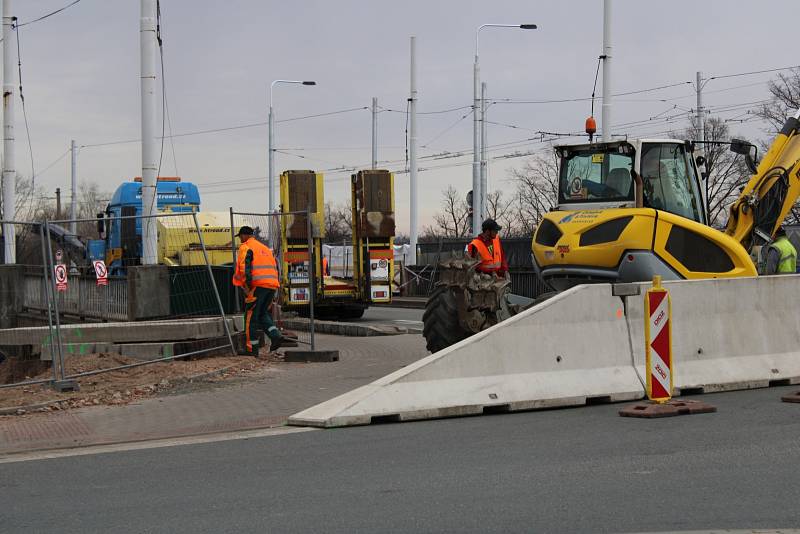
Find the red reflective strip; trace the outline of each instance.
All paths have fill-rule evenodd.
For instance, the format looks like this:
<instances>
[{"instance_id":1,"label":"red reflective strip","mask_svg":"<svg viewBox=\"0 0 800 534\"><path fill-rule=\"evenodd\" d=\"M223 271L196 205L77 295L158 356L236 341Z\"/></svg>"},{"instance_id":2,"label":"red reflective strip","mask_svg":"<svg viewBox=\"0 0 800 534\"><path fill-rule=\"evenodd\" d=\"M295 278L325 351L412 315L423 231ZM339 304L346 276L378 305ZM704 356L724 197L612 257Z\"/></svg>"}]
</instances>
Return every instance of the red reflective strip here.
<instances>
[{"instance_id":1,"label":"red reflective strip","mask_svg":"<svg viewBox=\"0 0 800 534\"><path fill-rule=\"evenodd\" d=\"M394 259L393 251L386 249L382 250L370 250L370 259Z\"/></svg>"}]
</instances>

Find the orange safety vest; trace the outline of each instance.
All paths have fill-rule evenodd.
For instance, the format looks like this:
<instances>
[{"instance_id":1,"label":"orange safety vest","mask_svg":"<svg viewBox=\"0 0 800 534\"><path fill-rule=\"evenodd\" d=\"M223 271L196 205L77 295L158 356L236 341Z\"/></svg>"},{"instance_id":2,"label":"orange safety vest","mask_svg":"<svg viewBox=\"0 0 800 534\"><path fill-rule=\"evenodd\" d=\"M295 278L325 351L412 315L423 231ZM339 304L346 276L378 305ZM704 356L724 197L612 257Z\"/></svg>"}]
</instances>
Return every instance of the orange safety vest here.
<instances>
[{"instance_id":1,"label":"orange safety vest","mask_svg":"<svg viewBox=\"0 0 800 534\"><path fill-rule=\"evenodd\" d=\"M245 242L241 244L238 251L236 267L232 283L236 286L244 287L246 281L245 264L247 252L253 251L252 268L252 287L261 287L275 289L280 288L278 270L276 261L271 249L254 238L250 238Z\"/></svg>"},{"instance_id":2,"label":"orange safety vest","mask_svg":"<svg viewBox=\"0 0 800 534\"><path fill-rule=\"evenodd\" d=\"M327 257L323 257L322 262L322 271L323 276L327 276L329 275L328 266L328 261Z\"/></svg>"},{"instance_id":3,"label":"orange safety vest","mask_svg":"<svg viewBox=\"0 0 800 534\"><path fill-rule=\"evenodd\" d=\"M481 272L495 272L502 268L502 251L499 237L495 237L492 243L492 251L489 250L482 239L477 236L471 243L478 252L482 261L478 268Z\"/></svg>"}]
</instances>

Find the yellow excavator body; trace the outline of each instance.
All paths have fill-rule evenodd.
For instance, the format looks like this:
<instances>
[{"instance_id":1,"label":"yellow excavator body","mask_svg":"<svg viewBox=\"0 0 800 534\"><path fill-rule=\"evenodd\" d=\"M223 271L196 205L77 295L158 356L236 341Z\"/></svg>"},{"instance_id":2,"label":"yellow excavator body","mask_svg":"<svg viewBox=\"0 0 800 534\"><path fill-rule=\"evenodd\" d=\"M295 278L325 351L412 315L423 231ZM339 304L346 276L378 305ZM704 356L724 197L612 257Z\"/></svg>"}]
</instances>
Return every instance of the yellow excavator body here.
<instances>
[{"instance_id":1,"label":"yellow excavator body","mask_svg":"<svg viewBox=\"0 0 800 534\"><path fill-rule=\"evenodd\" d=\"M664 279L728 278L757 275L756 268L747 251L731 237L708 226L671 213L650 208L613 208L598 210L557 211L546 214L533 241L532 250L540 274L554 289L562 290L579 283L594 282L628 282L646 280L659 273Z\"/></svg>"}]
</instances>

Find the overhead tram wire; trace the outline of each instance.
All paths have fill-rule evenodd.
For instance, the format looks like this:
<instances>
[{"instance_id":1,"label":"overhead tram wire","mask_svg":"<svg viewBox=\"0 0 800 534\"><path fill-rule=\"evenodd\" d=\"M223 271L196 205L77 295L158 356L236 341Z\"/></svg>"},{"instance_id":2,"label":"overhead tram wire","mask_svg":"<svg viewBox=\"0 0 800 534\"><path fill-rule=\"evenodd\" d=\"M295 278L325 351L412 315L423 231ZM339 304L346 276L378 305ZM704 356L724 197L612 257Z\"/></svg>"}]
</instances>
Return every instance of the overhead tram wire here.
<instances>
[{"instance_id":1,"label":"overhead tram wire","mask_svg":"<svg viewBox=\"0 0 800 534\"><path fill-rule=\"evenodd\" d=\"M21 101L25 127L29 150L31 165L31 186L32 190L35 190L35 177L36 177L30 130L27 116L26 105L23 89L21 63L21 51L19 33L19 25L14 25L13 28L15 32L18 56L19 93L19 96Z\"/></svg>"},{"instance_id":2,"label":"overhead tram wire","mask_svg":"<svg viewBox=\"0 0 800 534\"><path fill-rule=\"evenodd\" d=\"M17 26L21 27L36 23L44 20L52 16L62 12L75 5L82 0L75 0L68 4L63 7L39 17L30 21L18 24Z\"/></svg>"},{"instance_id":3,"label":"overhead tram wire","mask_svg":"<svg viewBox=\"0 0 800 534\"><path fill-rule=\"evenodd\" d=\"M250 123L241 125L199 130L169 135L164 138L174 138L191 136L252 128L256 127L267 126L269 122L263 121L264 122ZM366 106L361 108L354 108L319 114L284 119L276 122L288 122L345 113L367 109ZM125 144L137 143L142 140L139 138L135 139L119 140L114 141L94 143L81 145L81 148L89 148Z\"/></svg>"}]
</instances>

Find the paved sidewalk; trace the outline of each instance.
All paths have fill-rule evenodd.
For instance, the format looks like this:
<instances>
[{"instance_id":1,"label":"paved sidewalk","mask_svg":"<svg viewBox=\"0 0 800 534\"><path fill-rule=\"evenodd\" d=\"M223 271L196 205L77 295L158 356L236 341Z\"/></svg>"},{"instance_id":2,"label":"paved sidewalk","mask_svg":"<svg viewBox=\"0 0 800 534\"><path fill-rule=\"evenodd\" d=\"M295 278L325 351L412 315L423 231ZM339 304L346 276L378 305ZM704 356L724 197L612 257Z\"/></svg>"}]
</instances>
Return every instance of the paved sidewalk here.
<instances>
[{"instance_id":1,"label":"paved sidewalk","mask_svg":"<svg viewBox=\"0 0 800 534\"><path fill-rule=\"evenodd\" d=\"M135 404L108 407L103 406L21 416L0 417L0 455L25 451L164 438L283 425L290 415L386 375L427 355L424 338L419 335L355 338L317 335L318 348L340 349L340 361L331 363L273 363L260 374L238 381L196 385L194 391L145 399Z\"/></svg>"}]
</instances>

